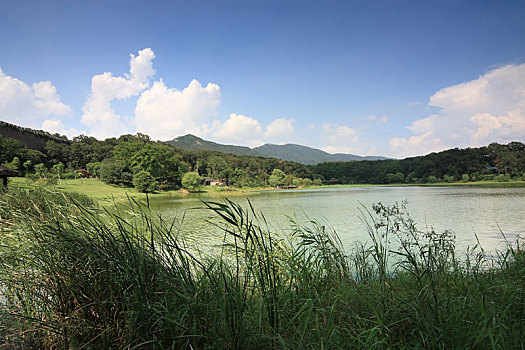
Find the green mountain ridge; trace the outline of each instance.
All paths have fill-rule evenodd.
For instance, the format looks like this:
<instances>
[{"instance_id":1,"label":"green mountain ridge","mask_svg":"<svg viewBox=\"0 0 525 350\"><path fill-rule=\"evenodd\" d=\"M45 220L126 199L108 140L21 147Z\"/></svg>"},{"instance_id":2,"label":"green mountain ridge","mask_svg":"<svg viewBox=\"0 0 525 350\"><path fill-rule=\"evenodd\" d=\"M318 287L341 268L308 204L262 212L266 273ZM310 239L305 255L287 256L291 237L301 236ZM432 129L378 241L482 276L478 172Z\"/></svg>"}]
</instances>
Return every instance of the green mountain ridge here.
<instances>
[{"instance_id":1,"label":"green mountain ridge","mask_svg":"<svg viewBox=\"0 0 525 350\"><path fill-rule=\"evenodd\" d=\"M166 142L166 143L180 148L194 150L212 150L239 155L247 155L269 157L298 162L303 164L310 165L326 162L371 160L383 160L389 158L378 156L366 156L364 157L356 155L339 153L335 154L331 154L324 151L306 146L295 144L287 144L283 145L267 144L253 148L243 146L229 145L225 145L205 140L191 134L187 134Z\"/></svg>"},{"instance_id":2,"label":"green mountain ridge","mask_svg":"<svg viewBox=\"0 0 525 350\"><path fill-rule=\"evenodd\" d=\"M166 141L167 144L180 148L190 150L213 150L236 155L265 156L265 154L257 152L257 151L245 146L227 145L217 143L210 141L204 140L196 136L189 134L182 136L178 137L170 141Z\"/></svg>"}]
</instances>

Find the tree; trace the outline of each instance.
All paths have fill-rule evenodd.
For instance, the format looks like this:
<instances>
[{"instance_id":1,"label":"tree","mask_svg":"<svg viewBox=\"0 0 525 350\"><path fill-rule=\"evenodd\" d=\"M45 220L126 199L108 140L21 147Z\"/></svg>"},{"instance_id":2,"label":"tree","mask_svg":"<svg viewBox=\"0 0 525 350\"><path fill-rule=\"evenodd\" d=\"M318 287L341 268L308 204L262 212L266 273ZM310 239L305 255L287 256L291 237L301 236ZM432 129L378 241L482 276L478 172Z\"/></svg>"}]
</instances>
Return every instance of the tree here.
<instances>
[{"instance_id":1,"label":"tree","mask_svg":"<svg viewBox=\"0 0 525 350\"><path fill-rule=\"evenodd\" d=\"M454 176L450 176L446 174L443 178L445 182L451 183L454 182L455 179Z\"/></svg>"},{"instance_id":2,"label":"tree","mask_svg":"<svg viewBox=\"0 0 525 350\"><path fill-rule=\"evenodd\" d=\"M437 180L436 176L432 175L430 176L428 176L427 181L427 182L432 183L436 183L437 181Z\"/></svg>"},{"instance_id":3,"label":"tree","mask_svg":"<svg viewBox=\"0 0 525 350\"><path fill-rule=\"evenodd\" d=\"M64 165L61 161L60 163L53 165L53 172L57 175L58 179L60 185L61 183L61 178L60 174L63 172L64 168Z\"/></svg>"},{"instance_id":4,"label":"tree","mask_svg":"<svg viewBox=\"0 0 525 350\"><path fill-rule=\"evenodd\" d=\"M468 174L464 174L462 175L462 179L464 182L468 182L470 178Z\"/></svg>"},{"instance_id":5,"label":"tree","mask_svg":"<svg viewBox=\"0 0 525 350\"><path fill-rule=\"evenodd\" d=\"M106 159L100 163L99 173L102 181L107 182L118 182L122 180L123 176L124 165L122 162L112 159Z\"/></svg>"},{"instance_id":6,"label":"tree","mask_svg":"<svg viewBox=\"0 0 525 350\"><path fill-rule=\"evenodd\" d=\"M201 185L201 179L198 173L194 172L186 172L182 178L182 186L189 191L192 192L198 191Z\"/></svg>"},{"instance_id":7,"label":"tree","mask_svg":"<svg viewBox=\"0 0 525 350\"><path fill-rule=\"evenodd\" d=\"M86 168L87 172L93 176L97 177L101 176L99 174L100 166L100 162L94 162L86 164Z\"/></svg>"},{"instance_id":8,"label":"tree","mask_svg":"<svg viewBox=\"0 0 525 350\"><path fill-rule=\"evenodd\" d=\"M405 179L405 177L403 173L401 172L397 172L395 175L395 182L398 183L404 183Z\"/></svg>"},{"instance_id":9,"label":"tree","mask_svg":"<svg viewBox=\"0 0 525 350\"><path fill-rule=\"evenodd\" d=\"M272 173L269 178L269 184L273 187L281 186L285 184L286 176L286 174L282 171L278 169L274 169Z\"/></svg>"},{"instance_id":10,"label":"tree","mask_svg":"<svg viewBox=\"0 0 525 350\"><path fill-rule=\"evenodd\" d=\"M10 162L10 167L15 170L19 170L20 166L20 161L19 157L14 157L11 163Z\"/></svg>"},{"instance_id":11,"label":"tree","mask_svg":"<svg viewBox=\"0 0 525 350\"><path fill-rule=\"evenodd\" d=\"M157 184L155 179L149 172L145 171L141 171L134 175L133 183L135 187L139 192L143 192L146 193L151 192L155 189L156 185Z\"/></svg>"},{"instance_id":12,"label":"tree","mask_svg":"<svg viewBox=\"0 0 525 350\"><path fill-rule=\"evenodd\" d=\"M28 174L30 171L30 167L31 169L32 164L31 160L27 160L27 161L23 163L23 165L25 169L26 174Z\"/></svg>"},{"instance_id":13,"label":"tree","mask_svg":"<svg viewBox=\"0 0 525 350\"><path fill-rule=\"evenodd\" d=\"M36 164L34 168L35 168L36 173L41 179L42 177L46 178L46 175L47 169L43 163L38 163L40 164Z\"/></svg>"}]
</instances>

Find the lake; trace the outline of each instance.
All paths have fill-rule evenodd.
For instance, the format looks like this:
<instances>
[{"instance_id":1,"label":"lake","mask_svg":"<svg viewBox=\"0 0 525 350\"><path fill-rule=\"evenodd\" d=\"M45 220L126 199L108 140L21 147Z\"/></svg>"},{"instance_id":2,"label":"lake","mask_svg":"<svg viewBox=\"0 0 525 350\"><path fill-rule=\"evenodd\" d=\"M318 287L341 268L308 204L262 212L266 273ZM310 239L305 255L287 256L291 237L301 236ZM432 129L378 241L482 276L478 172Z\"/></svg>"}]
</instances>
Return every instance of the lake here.
<instances>
[{"instance_id":1,"label":"lake","mask_svg":"<svg viewBox=\"0 0 525 350\"><path fill-rule=\"evenodd\" d=\"M448 187L361 187L263 191L258 194L231 197L233 201L246 205L249 198L257 212L262 212L271 226L277 230L285 230L290 227L288 216L295 216L299 222L305 223L310 217L332 227L337 231L345 247L349 248L357 241L365 242L369 240L367 234L366 227L361 220L359 208L367 207L370 211L372 204L380 202L386 205L408 200L408 211L421 231L431 227L440 232L449 229L455 232L459 247L476 244L475 232L485 251L503 247L504 240L501 231L511 241L516 235L525 233L525 188L497 188L452 186ZM186 236L204 244L215 244L220 234L216 228L205 221L211 217L211 212L200 209L203 205L200 200L208 197L196 195L189 195L183 198L168 196L155 198L151 203L152 208L166 218L184 218L182 229Z\"/></svg>"}]
</instances>

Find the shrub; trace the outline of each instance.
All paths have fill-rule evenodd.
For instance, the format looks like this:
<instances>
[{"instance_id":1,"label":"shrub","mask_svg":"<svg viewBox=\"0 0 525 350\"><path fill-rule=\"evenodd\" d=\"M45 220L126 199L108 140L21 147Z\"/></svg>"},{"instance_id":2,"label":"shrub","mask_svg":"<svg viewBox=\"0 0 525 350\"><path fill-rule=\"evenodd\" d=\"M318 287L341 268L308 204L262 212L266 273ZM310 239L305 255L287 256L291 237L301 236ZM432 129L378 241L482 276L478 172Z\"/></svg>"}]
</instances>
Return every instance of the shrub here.
<instances>
[{"instance_id":1,"label":"shrub","mask_svg":"<svg viewBox=\"0 0 525 350\"><path fill-rule=\"evenodd\" d=\"M156 187L156 181L155 179L149 172L145 171L141 171L134 175L133 184L138 191L146 193L154 191Z\"/></svg>"},{"instance_id":2,"label":"shrub","mask_svg":"<svg viewBox=\"0 0 525 350\"><path fill-rule=\"evenodd\" d=\"M192 192L198 191L201 185L201 180L199 174L195 172L187 172L182 178L182 186L189 191Z\"/></svg>"}]
</instances>

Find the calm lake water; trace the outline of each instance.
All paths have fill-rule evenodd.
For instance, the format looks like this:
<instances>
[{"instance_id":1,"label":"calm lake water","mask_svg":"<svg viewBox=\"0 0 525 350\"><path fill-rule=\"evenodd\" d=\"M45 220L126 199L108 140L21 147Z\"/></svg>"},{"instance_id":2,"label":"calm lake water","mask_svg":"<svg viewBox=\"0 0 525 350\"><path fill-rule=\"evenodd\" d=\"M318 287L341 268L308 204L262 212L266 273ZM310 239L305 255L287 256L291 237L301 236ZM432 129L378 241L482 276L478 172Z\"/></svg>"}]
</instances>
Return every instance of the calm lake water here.
<instances>
[{"instance_id":1,"label":"calm lake water","mask_svg":"<svg viewBox=\"0 0 525 350\"><path fill-rule=\"evenodd\" d=\"M337 231L346 248L350 248L355 241L368 242L366 227L360 219L359 208L365 207L371 210L372 204L380 202L389 205L406 200L408 211L421 231L431 227L440 232L450 228L455 234L460 247L476 244L475 232L485 250L490 250L503 247L502 231L510 241L518 234L525 234L525 188L497 188L457 187L367 187L266 191L254 195L230 197L232 200L246 206L249 198L257 212L262 212L271 226L277 230L289 230L289 220L286 216L294 216L301 224L312 218L332 227ZM205 221L212 217L212 212L196 208L203 208L199 195L191 195L182 199L169 196L155 199L151 202L151 207L165 218L170 219L176 217L179 221L184 214L184 221L181 226L184 234L200 243L213 245L219 242L220 231Z\"/></svg>"}]
</instances>

